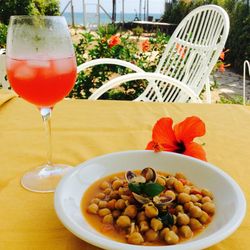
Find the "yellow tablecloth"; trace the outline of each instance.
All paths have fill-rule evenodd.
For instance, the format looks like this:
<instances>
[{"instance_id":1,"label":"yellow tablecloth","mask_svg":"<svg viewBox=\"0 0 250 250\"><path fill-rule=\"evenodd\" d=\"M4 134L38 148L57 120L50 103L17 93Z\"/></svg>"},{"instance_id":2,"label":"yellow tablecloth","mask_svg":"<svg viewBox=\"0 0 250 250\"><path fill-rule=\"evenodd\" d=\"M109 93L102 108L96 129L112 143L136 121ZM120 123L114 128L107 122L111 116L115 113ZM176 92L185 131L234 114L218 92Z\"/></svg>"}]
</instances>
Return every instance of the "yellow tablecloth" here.
<instances>
[{"instance_id":1,"label":"yellow tablecloth","mask_svg":"<svg viewBox=\"0 0 250 250\"><path fill-rule=\"evenodd\" d=\"M54 161L75 165L98 155L118 151L136 149L144 149L151 136L151 129L157 119L164 116L171 116L175 122L181 121L188 116L197 115L206 123L207 134L199 140L206 143L205 148L209 162L220 167L237 181L243 190L248 202L250 201L250 107L235 105L225 105L146 103L103 101L64 100L55 107L52 121ZM6 250L10 249L19 250L42 250L73 249L96 250L97 248L82 241L69 232L58 219L53 208L53 194L38 194L27 191L20 186L20 177L27 171L44 162L46 151L46 145L42 123L39 113L35 107L18 98L7 97L0 90L0 153L1 157L0 164L0 249ZM248 213L239 229L227 239L208 249L213 250L226 250L231 249L244 250L249 249L250 223L250 213Z\"/></svg>"}]
</instances>

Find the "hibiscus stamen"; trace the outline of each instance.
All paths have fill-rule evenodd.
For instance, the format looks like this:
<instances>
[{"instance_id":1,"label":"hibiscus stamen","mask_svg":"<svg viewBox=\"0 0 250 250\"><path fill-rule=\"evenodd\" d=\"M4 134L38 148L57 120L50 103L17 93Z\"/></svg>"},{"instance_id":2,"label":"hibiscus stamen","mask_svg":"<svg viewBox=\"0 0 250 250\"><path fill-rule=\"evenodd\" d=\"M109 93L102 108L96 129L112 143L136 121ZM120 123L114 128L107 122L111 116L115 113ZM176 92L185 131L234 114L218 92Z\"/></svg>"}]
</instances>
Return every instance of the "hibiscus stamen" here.
<instances>
[{"instance_id":1,"label":"hibiscus stamen","mask_svg":"<svg viewBox=\"0 0 250 250\"><path fill-rule=\"evenodd\" d=\"M185 144L181 141L179 142L177 142L177 147L179 148L174 151L177 153L182 153L180 154L184 153L186 148L185 149Z\"/></svg>"}]
</instances>

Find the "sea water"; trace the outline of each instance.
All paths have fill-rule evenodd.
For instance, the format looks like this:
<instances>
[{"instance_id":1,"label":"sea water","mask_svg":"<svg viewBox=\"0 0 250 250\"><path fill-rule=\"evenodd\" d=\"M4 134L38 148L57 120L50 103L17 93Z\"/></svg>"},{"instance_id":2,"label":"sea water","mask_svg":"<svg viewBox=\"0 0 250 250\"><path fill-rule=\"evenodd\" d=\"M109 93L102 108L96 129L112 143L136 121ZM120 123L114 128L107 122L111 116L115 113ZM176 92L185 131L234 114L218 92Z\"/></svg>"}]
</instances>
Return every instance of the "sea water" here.
<instances>
[{"instance_id":1,"label":"sea water","mask_svg":"<svg viewBox=\"0 0 250 250\"><path fill-rule=\"evenodd\" d=\"M86 19L87 23L87 25L96 24L98 23L98 17L96 13L87 13ZM74 15L74 21L76 25L83 25L83 17L84 19L83 13L79 12L75 12ZM124 13L124 21L126 22L130 22L135 20L136 18L136 14L134 13ZM103 24L111 23L111 21L109 17L104 13L100 13L100 23ZM62 15L66 18L68 24L71 25L72 23L72 19L71 14L70 12L66 12ZM153 21L154 21L161 18L162 14L156 13L150 13L149 16L153 16ZM117 16L116 21L121 22L122 20L122 16L121 14L117 14ZM113 14L109 13L110 16ZM142 17L143 19L143 14Z\"/></svg>"}]
</instances>

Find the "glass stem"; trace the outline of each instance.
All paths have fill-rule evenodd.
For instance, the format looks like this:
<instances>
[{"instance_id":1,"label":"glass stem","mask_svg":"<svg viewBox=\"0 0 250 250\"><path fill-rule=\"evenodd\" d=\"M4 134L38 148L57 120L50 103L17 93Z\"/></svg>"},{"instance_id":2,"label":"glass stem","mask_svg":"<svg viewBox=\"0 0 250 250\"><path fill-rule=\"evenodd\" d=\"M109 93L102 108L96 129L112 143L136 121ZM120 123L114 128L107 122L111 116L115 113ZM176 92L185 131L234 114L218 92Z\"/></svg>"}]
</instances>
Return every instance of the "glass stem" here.
<instances>
[{"instance_id":1,"label":"glass stem","mask_svg":"<svg viewBox=\"0 0 250 250\"><path fill-rule=\"evenodd\" d=\"M45 129L45 131L47 139L47 164L48 166L52 166L52 151L51 134L51 112L52 112L51 108L47 108L48 107L44 108L40 108L40 112L42 117Z\"/></svg>"}]
</instances>

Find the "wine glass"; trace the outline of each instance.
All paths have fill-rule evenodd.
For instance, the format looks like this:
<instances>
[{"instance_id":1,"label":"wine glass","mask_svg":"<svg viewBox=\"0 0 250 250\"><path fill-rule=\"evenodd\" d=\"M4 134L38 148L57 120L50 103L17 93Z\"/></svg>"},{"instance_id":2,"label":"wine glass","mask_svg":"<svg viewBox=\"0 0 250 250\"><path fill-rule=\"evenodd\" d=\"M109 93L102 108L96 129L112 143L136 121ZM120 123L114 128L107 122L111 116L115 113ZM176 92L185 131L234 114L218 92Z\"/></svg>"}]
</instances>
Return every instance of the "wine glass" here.
<instances>
[{"instance_id":1,"label":"wine glass","mask_svg":"<svg viewBox=\"0 0 250 250\"><path fill-rule=\"evenodd\" d=\"M8 28L7 45L7 71L8 79L15 92L27 101L37 106L40 111L45 127L48 143L47 163L27 173L22 177L21 182L22 186L31 191L38 192L53 192L57 184L61 178L71 167L66 165L52 163L51 136L51 128L50 123L51 113L54 105L65 97L73 87L76 79L76 62L74 52L70 35L65 18L60 16L11 16L10 23Z\"/></svg>"}]
</instances>

